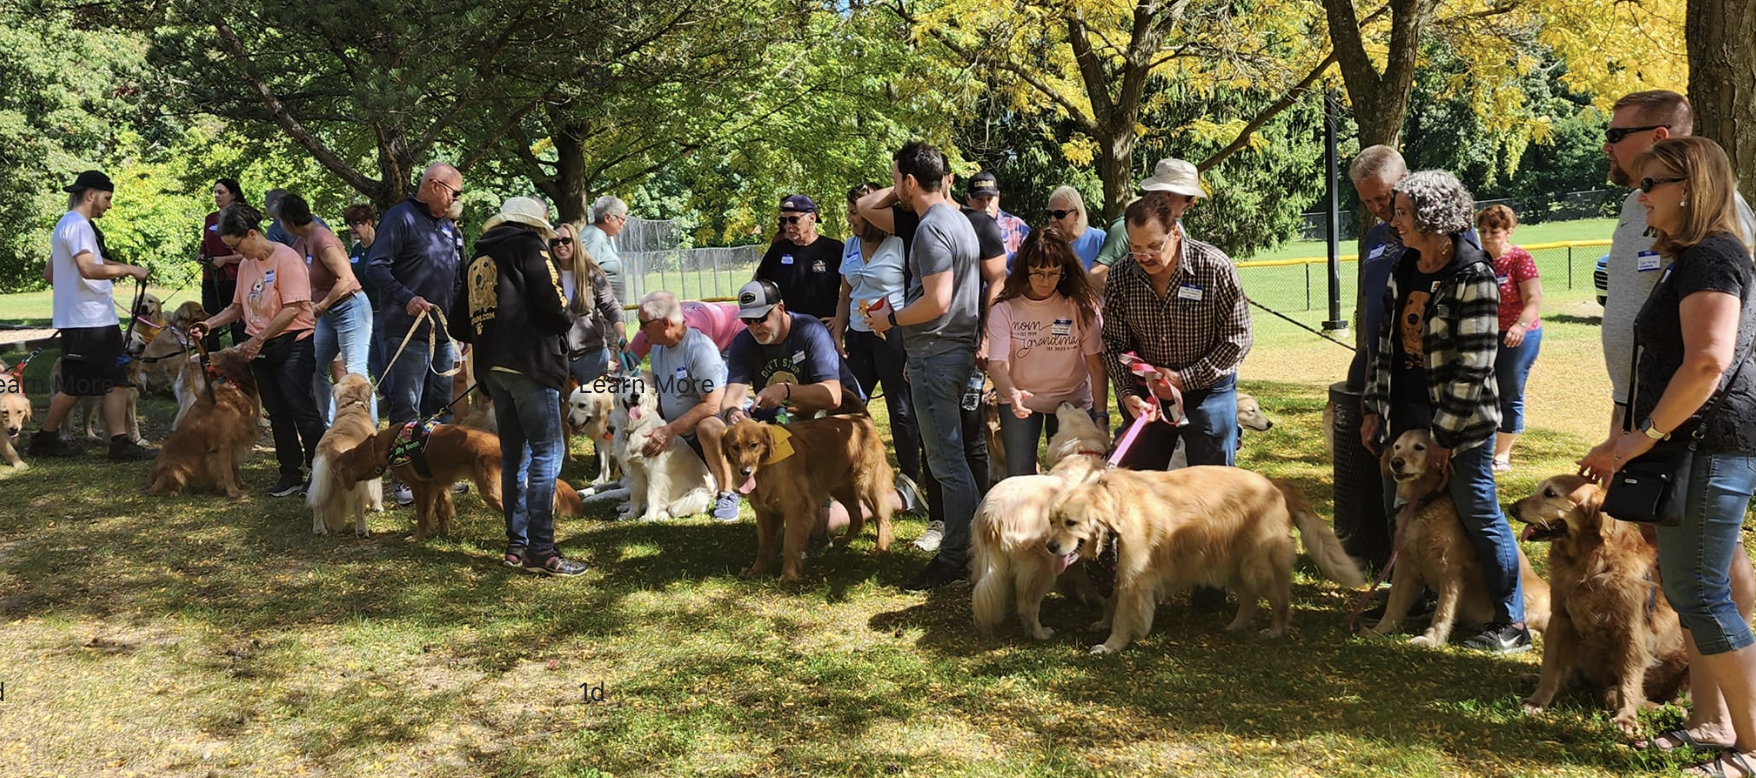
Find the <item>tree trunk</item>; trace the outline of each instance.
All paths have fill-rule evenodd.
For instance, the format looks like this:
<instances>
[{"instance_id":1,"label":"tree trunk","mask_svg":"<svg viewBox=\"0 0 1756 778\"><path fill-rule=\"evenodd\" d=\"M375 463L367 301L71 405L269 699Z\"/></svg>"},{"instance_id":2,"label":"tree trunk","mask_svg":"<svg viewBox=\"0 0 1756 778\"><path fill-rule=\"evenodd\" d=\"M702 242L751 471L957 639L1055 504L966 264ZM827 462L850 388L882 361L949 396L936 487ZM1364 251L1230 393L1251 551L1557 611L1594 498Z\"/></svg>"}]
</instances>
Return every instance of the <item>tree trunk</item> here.
<instances>
[{"instance_id":1,"label":"tree trunk","mask_svg":"<svg viewBox=\"0 0 1756 778\"><path fill-rule=\"evenodd\" d=\"M1113 137L1099 140L1098 167L1103 189L1102 220L1091 220L1091 226L1100 229L1106 229L1109 222L1123 213L1133 193L1132 166L1133 151L1136 139L1130 121L1128 126L1119 131L1111 130Z\"/></svg>"},{"instance_id":2,"label":"tree trunk","mask_svg":"<svg viewBox=\"0 0 1756 778\"><path fill-rule=\"evenodd\" d=\"M1740 191L1748 196L1756 190L1756 0L1688 0L1686 15L1686 36L1689 65L1688 93L1695 115L1694 133L1717 141L1728 152Z\"/></svg>"},{"instance_id":3,"label":"tree trunk","mask_svg":"<svg viewBox=\"0 0 1756 778\"><path fill-rule=\"evenodd\" d=\"M586 176L585 151L582 128L574 125L567 125L562 132L553 137L558 160L556 177L548 194L556 204L558 212L558 222L584 221L587 217L590 182Z\"/></svg>"}]
</instances>

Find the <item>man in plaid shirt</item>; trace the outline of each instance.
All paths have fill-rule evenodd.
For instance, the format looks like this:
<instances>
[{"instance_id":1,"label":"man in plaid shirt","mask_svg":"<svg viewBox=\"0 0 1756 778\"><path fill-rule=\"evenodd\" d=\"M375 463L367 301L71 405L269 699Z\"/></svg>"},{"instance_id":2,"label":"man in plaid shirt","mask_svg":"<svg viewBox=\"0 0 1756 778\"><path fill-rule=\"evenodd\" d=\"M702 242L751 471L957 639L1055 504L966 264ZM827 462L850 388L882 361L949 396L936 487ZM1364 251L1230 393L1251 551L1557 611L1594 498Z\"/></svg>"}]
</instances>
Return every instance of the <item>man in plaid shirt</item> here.
<instances>
[{"instance_id":1,"label":"man in plaid shirt","mask_svg":"<svg viewBox=\"0 0 1756 778\"><path fill-rule=\"evenodd\" d=\"M1175 190L1150 192L1129 207L1125 218L1131 254L1112 268L1104 291L1103 358L1123 410L1129 418L1174 416L1179 394L1187 425L1148 424L1121 463L1131 469L1165 469L1181 438L1190 465L1234 465L1238 439L1236 371L1253 343L1247 302L1231 260L1216 247L1188 237L1178 221L1184 210L1203 193L1192 165ZM1152 368L1145 383L1122 360L1130 352Z\"/></svg>"}]
</instances>

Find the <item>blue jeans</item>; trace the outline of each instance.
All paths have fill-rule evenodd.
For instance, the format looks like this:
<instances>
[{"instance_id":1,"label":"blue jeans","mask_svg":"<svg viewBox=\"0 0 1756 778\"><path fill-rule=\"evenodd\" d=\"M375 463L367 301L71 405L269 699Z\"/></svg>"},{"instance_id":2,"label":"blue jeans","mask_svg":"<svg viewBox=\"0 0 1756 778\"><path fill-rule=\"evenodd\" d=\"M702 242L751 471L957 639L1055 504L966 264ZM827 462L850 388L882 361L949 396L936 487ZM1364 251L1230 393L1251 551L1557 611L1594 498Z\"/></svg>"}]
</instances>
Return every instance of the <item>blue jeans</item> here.
<instances>
[{"instance_id":1,"label":"blue jeans","mask_svg":"<svg viewBox=\"0 0 1756 778\"><path fill-rule=\"evenodd\" d=\"M337 304L316 321L314 340L316 368L313 383L316 404L325 423L334 423L334 405L329 366L339 353L347 373L368 376L373 328L370 305L364 293L358 291ZM370 411L374 425L378 420L377 397L373 396L370 401Z\"/></svg>"},{"instance_id":2,"label":"blue jeans","mask_svg":"<svg viewBox=\"0 0 1756 778\"><path fill-rule=\"evenodd\" d=\"M1045 437L1052 438L1058 430L1058 421L1056 415L1032 412L1023 420L1014 415L1013 405L1003 403L998 407L1007 476L1032 475L1038 472L1038 440Z\"/></svg>"},{"instance_id":3,"label":"blue jeans","mask_svg":"<svg viewBox=\"0 0 1756 778\"><path fill-rule=\"evenodd\" d=\"M1732 600L1728 573L1734 553L1742 553L1741 531L1745 513L1756 490L1756 452L1729 452L1714 454L1696 453L1687 488L1684 518L1678 526L1656 526L1659 566L1666 596L1701 653L1711 655L1738 650L1756 643L1749 624L1742 619Z\"/></svg>"},{"instance_id":4,"label":"blue jeans","mask_svg":"<svg viewBox=\"0 0 1756 778\"><path fill-rule=\"evenodd\" d=\"M1493 445L1492 438L1467 450L1454 452L1452 457L1453 471L1447 486L1466 534L1477 552L1490 600L1494 603L1496 621L1510 623L1524 622L1524 612L1521 572L1516 537L1500 510L1492 469ZM1391 445L1403 430L1429 427L1430 410L1415 406L1394 406L1389 424L1391 434L1384 445ZM1395 481L1387 478L1383 483L1387 516L1396 516Z\"/></svg>"},{"instance_id":5,"label":"blue jeans","mask_svg":"<svg viewBox=\"0 0 1756 778\"><path fill-rule=\"evenodd\" d=\"M392 384L387 373L387 362L392 346L385 345L385 338L374 313L374 324L373 331L369 339L368 364L370 375L377 383L376 397L387 401Z\"/></svg>"},{"instance_id":6,"label":"blue jeans","mask_svg":"<svg viewBox=\"0 0 1756 778\"><path fill-rule=\"evenodd\" d=\"M539 560L555 554L553 507L556 482L560 472L564 445L561 429L559 390L546 387L523 375L501 371L488 371L482 377L493 403L503 461L501 484L508 549L526 549L530 558Z\"/></svg>"},{"instance_id":7,"label":"blue jeans","mask_svg":"<svg viewBox=\"0 0 1756 778\"><path fill-rule=\"evenodd\" d=\"M589 351L578 359L570 361L570 372L572 377L582 385L586 385L607 374L611 354L609 350Z\"/></svg>"},{"instance_id":8,"label":"blue jeans","mask_svg":"<svg viewBox=\"0 0 1756 778\"><path fill-rule=\"evenodd\" d=\"M429 369L440 372L448 371L454 366L456 358L449 341L441 334L433 354L428 353L425 328L410 339L406 349L386 368L393 388L388 392L389 416L391 423L400 424L415 420L424 414L420 411L425 405L429 407L435 399L442 404L450 401L449 392L441 399L424 397L429 385ZM386 333L387 344L392 354L402 339L403 333ZM448 388L450 378L442 379Z\"/></svg>"},{"instance_id":9,"label":"blue jeans","mask_svg":"<svg viewBox=\"0 0 1756 778\"><path fill-rule=\"evenodd\" d=\"M1498 432L1511 434L1523 432L1524 424L1524 391L1527 378L1533 364L1539 353L1543 331L1540 327L1527 333L1519 347L1507 347L1504 343L1505 332L1501 332L1501 344L1496 356L1495 373L1498 386L1499 405L1502 419Z\"/></svg>"},{"instance_id":10,"label":"blue jeans","mask_svg":"<svg viewBox=\"0 0 1756 778\"><path fill-rule=\"evenodd\" d=\"M892 447L895 452L900 471L911 478L919 478L921 463L919 436L914 419L909 384L904 378L905 353L900 331L892 329L885 338L872 333L849 329L845 336L848 367L868 397L874 395L882 384L892 438Z\"/></svg>"},{"instance_id":11,"label":"blue jeans","mask_svg":"<svg viewBox=\"0 0 1756 778\"><path fill-rule=\"evenodd\" d=\"M907 355L912 399L928 466L943 492L945 530L938 554L939 560L960 566L965 564L971 523L978 499L976 484L966 458L961 400L974 366L974 349L960 350L929 356Z\"/></svg>"},{"instance_id":12,"label":"blue jeans","mask_svg":"<svg viewBox=\"0 0 1756 778\"><path fill-rule=\"evenodd\" d=\"M1144 428L1119 464L1124 468L1138 470L1163 470L1168 466L1180 437L1185 447L1186 459L1190 465L1212 465L1235 466L1239 432L1237 416L1237 381L1233 373L1207 389L1184 392L1184 411L1189 423L1179 428L1160 422L1150 423ZM1169 406L1168 402L1161 402L1161 410Z\"/></svg>"}]
</instances>

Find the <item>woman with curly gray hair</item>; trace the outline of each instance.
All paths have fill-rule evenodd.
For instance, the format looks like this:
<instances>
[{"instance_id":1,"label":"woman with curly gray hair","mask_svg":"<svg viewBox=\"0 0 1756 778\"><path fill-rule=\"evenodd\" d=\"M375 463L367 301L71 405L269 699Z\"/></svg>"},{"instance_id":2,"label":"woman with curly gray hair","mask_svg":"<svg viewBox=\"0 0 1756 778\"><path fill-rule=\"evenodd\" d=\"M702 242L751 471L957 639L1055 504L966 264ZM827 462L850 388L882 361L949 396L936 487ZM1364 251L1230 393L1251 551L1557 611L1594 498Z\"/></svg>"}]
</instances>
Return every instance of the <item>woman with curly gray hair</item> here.
<instances>
[{"instance_id":1,"label":"woman with curly gray hair","mask_svg":"<svg viewBox=\"0 0 1756 778\"><path fill-rule=\"evenodd\" d=\"M1477 553L1495 609L1494 621L1464 645L1502 654L1527 650L1531 643L1525 619L1517 542L1499 509L1492 470L1493 442L1500 418L1494 368L1498 344L1498 288L1490 256L1466 237L1473 211L1473 197L1453 175L1440 170L1413 173L1394 186L1392 226L1407 249L1394 268L1383 304L1386 318L1379 335L1380 347L1370 367L1361 432L1364 446L1376 452L1387 424L1389 442L1408 430L1431 429L1430 466L1450 475L1446 487ZM1394 483L1386 486L1387 510L1394 502Z\"/></svg>"}]
</instances>

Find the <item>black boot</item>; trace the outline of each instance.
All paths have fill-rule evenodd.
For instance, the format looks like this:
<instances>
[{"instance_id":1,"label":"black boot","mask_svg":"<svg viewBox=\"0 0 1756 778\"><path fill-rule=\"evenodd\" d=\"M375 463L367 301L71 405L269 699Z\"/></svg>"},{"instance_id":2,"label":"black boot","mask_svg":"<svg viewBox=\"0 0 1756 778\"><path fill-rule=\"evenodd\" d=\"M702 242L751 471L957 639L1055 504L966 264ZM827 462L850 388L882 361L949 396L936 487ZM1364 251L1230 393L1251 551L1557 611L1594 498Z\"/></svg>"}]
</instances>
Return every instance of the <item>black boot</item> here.
<instances>
[{"instance_id":1,"label":"black boot","mask_svg":"<svg viewBox=\"0 0 1756 778\"><path fill-rule=\"evenodd\" d=\"M129 439L127 435L115 435L110 438L108 459L113 462L139 461L152 459L156 457L156 449L144 447Z\"/></svg>"},{"instance_id":2,"label":"black boot","mask_svg":"<svg viewBox=\"0 0 1756 778\"><path fill-rule=\"evenodd\" d=\"M33 434L31 441L31 452L32 456L49 458L58 457L70 457L78 455L81 451L81 447L75 443L62 440L58 432L54 432L43 429Z\"/></svg>"}]
</instances>

